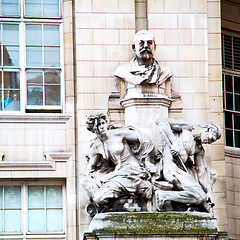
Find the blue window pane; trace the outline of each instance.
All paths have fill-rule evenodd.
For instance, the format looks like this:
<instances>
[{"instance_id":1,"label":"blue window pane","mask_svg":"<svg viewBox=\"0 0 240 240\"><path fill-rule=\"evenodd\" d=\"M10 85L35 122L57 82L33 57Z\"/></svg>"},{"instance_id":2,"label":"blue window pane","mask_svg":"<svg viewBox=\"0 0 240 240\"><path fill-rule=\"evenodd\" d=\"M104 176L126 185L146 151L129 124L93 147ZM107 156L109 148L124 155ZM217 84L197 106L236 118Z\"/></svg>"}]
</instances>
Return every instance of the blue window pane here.
<instances>
[{"instance_id":1,"label":"blue window pane","mask_svg":"<svg viewBox=\"0 0 240 240\"><path fill-rule=\"evenodd\" d=\"M62 207L62 187L60 186L48 186L47 189L47 207Z\"/></svg>"},{"instance_id":2,"label":"blue window pane","mask_svg":"<svg viewBox=\"0 0 240 240\"><path fill-rule=\"evenodd\" d=\"M0 210L0 232L3 232L3 210Z\"/></svg>"},{"instance_id":3,"label":"blue window pane","mask_svg":"<svg viewBox=\"0 0 240 240\"><path fill-rule=\"evenodd\" d=\"M28 191L28 207L31 208L44 207L44 190L43 186L29 186Z\"/></svg>"},{"instance_id":4,"label":"blue window pane","mask_svg":"<svg viewBox=\"0 0 240 240\"><path fill-rule=\"evenodd\" d=\"M42 65L42 47L27 47L26 53L27 61L27 66L37 67L41 67Z\"/></svg>"},{"instance_id":5,"label":"blue window pane","mask_svg":"<svg viewBox=\"0 0 240 240\"><path fill-rule=\"evenodd\" d=\"M19 45L19 26L16 24L3 24L3 44L6 45Z\"/></svg>"},{"instance_id":6,"label":"blue window pane","mask_svg":"<svg viewBox=\"0 0 240 240\"><path fill-rule=\"evenodd\" d=\"M43 84L43 71L28 70L27 73L27 83L34 83L32 84L38 83Z\"/></svg>"},{"instance_id":7,"label":"blue window pane","mask_svg":"<svg viewBox=\"0 0 240 240\"><path fill-rule=\"evenodd\" d=\"M59 30L59 26L57 25L44 25L44 45L47 46L58 46L60 45Z\"/></svg>"},{"instance_id":8,"label":"blue window pane","mask_svg":"<svg viewBox=\"0 0 240 240\"><path fill-rule=\"evenodd\" d=\"M44 232L45 230L45 210L41 209L36 209L38 210L29 210L28 213L28 231L31 232Z\"/></svg>"},{"instance_id":9,"label":"blue window pane","mask_svg":"<svg viewBox=\"0 0 240 240\"><path fill-rule=\"evenodd\" d=\"M44 66L47 67L59 67L60 65L60 48L58 47L45 47L44 50L44 56L45 54L44 62Z\"/></svg>"},{"instance_id":10,"label":"blue window pane","mask_svg":"<svg viewBox=\"0 0 240 240\"><path fill-rule=\"evenodd\" d=\"M28 85L27 88L27 105L43 105L43 86L35 85Z\"/></svg>"},{"instance_id":11,"label":"blue window pane","mask_svg":"<svg viewBox=\"0 0 240 240\"><path fill-rule=\"evenodd\" d=\"M19 9L18 0L2 0L2 15L9 16L14 15L16 15L14 16L19 15Z\"/></svg>"},{"instance_id":12,"label":"blue window pane","mask_svg":"<svg viewBox=\"0 0 240 240\"><path fill-rule=\"evenodd\" d=\"M19 66L19 47L11 46L3 46L3 65L6 66Z\"/></svg>"},{"instance_id":13,"label":"blue window pane","mask_svg":"<svg viewBox=\"0 0 240 240\"><path fill-rule=\"evenodd\" d=\"M43 14L44 16L57 17L59 16L59 0L43 0Z\"/></svg>"},{"instance_id":14,"label":"blue window pane","mask_svg":"<svg viewBox=\"0 0 240 240\"><path fill-rule=\"evenodd\" d=\"M19 186L5 186L5 193L4 197L5 201L5 208L21 208L21 187Z\"/></svg>"},{"instance_id":15,"label":"blue window pane","mask_svg":"<svg viewBox=\"0 0 240 240\"><path fill-rule=\"evenodd\" d=\"M26 25L26 44L29 45L42 45L42 25L41 25L30 24Z\"/></svg>"},{"instance_id":16,"label":"blue window pane","mask_svg":"<svg viewBox=\"0 0 240 240\"><path fill-rule=\"evenodd\" d=\"M4 187L0 186L0 209L3 209L3 188Z\"/></svg>"},{"instance_id":17,"label":"blue window pane","mask_svg":"<svg viewBox=\"0 0 240 240\"><path fill-rule=\"evenodd\" d=\"M28 16L42 16L42 13L41 0L26 0L25 3L25 15Z\"/></svg>"},{"instance_id":18,"label":"blue window pane","mask_svg":"<svg viewBox=\"0 0 240 240\"><path fill-rule=\"evenodd\" d=\"M4 220L5 218L4 225L4 231L7 232L20 232L21 230L21 210L5 210L4 215Z\"/></svg>"},{"instance_id":19,"label":"blue window pane","mask_svg":"<svg viewBox=\"0 0 240 240\"><path fill-rule=\"evenodd\" d=\"M63 213L61 209L56 209L58 210L52 209L47 209L47 232L56 232L63 231Z\"/></svg>"},{"instance_id":20,"label":"blue window pane","mask_svg":"<svg viewBox=\"0 0 240 240\"><path fill-rule=\"evenodd\" d=\"M20 90L16 91L10 90L5 90L4 93L4 110L7 111L16 111L20 110Z\"/></svg>"}]
</instances>

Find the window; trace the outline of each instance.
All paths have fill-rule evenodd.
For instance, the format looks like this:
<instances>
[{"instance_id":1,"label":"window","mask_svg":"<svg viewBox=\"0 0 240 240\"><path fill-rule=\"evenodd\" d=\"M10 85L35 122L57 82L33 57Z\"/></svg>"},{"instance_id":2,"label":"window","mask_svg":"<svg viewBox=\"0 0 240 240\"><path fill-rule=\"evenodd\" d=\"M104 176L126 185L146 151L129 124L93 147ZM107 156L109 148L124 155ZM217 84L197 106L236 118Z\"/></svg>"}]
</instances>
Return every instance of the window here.
<instances>
[{"instance_id":1,"label":"window","mask_svg":"<svg viewBox=\"0 0 240 240\"><path fill-rule=\"evenodd\" d=\"M55 239L65 239L65 219L63 195L65 190L63 185L57 184L45 185L40 183L36 184L28 183L22 183L19 185L6 185L0 186L0 237L6 235L14 239L24 239L28 236L34 238L45 237L50 236Z\"/></svg>"},{"instance_id":2,"label":"window","mask_svg":"<svg viewBox=\"0 0 240 240\"><path fill-rule=\"evenodd\" d=\"M236 147L240 148L240 38L224 34L222 36L222 45L223 55L222 53L223 59L222 58L223 66L223 96L224 102L223 102L225 121L225 138L226 146Z\"/></svg>"},{"instance_id":3,"label":"window","mask_svg":"<svg viewBox=\"0 0 240 240\"><path fill-rule=\"evenodd\" d=\"M60 0L0 0L0 94L0 110L2 113L11 111L26 112L39 112L50 111L61 112L63 101L63 75L62 42L62 21L60 7Z\"/></svg>"}]
</instances>

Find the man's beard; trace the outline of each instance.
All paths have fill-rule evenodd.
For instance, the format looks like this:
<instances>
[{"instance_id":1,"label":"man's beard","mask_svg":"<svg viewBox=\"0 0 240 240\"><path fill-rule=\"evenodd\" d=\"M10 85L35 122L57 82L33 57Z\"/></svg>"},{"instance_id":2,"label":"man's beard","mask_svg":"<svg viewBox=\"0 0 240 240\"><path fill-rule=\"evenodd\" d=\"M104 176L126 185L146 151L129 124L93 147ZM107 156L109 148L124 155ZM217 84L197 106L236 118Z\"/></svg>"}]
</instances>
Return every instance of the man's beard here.
<instances>
[{"instance_id":1,"label":"man's beard","mask_svg":"<svg viewBox=\"0 0 240 240\"><path fill-rule=\"evenodd\" d=\"M147 60L151 58L152 58L152 53L150 49L145 48L141 50L140 51L140 55L142 59Z\"/></svg>"}]
</instances>

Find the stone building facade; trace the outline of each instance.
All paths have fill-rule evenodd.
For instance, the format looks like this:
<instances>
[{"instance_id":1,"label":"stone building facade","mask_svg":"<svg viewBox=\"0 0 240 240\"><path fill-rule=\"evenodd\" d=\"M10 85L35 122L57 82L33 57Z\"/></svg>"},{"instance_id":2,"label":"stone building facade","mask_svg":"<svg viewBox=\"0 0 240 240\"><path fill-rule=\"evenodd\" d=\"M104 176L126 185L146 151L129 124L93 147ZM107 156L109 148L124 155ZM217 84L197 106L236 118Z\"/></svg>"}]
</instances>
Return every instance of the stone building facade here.
<instances>
[{"instance_id":1,"label":"stone building facade","mask_svg":"<svg viewBox=\"0 0 240 240\"><path fill-rule=\"evenodd\" d=\"M213 121L219 124L223 130L223 137L210 147L206 146L207 160L218 172L218 179L214 187L215 214L220 231L227 231L230 239L240 239L240 167L239 118L240 70L238 66L240 57L240 6L238 0L60 0L48 1L14 0L9 3L2 0L0 21L1 27L1 97L0 126L1 131L0 160L0 219L0 239L82 239L83 233L87 231L90 219L85 210L88 198L80 184L82 177L86 171L89 142L93 136L85 128L86 117L94 113L109 113L111 121L124 122L124 112L119 104L110 111L109 96L119 95L120 87L119 81L113 74L116 68L121 64L129 61L134 55L131 45L135 32L142 29L147 29L155 35L157 47L155 57L161 65L169 67L173 73L172 84L174 90L180 94L182 99L181 103L173 103L169 111L169 117L182 118L193 124L197 124L206 121ZM224 34L224 42L223 46L221 39Z\"/></svg>"}]
</instances>

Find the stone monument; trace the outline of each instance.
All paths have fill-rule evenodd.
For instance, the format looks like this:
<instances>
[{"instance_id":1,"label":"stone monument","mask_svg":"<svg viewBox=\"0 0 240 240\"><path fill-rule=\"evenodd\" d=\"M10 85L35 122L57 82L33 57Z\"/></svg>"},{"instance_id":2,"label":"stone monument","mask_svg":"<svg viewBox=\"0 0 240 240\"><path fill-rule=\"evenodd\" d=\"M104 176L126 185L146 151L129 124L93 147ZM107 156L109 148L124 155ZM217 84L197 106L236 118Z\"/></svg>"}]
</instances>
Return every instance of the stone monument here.
<instances>
[{"instance_id":1,"label":"stone monument","mask_svg":"<svg viewBox=\"0 0 240 240\"><path fill-rule=\"evenodd\" d=\"M100 113L88 117L86 124L88 130L95 133L95 137L91 142L91 151L88 156L88 169L82 184L89 197L89 203L86 207L86 211L92 219L89 230L85 235L85 239L106 238L113 239L130 238L155 239L153 238L164 239L169 236L179 239L224 239L217 230L217 223L212 211L214 204L212 197L212 187L217 178L217 172L205 163L204 144L210 144L218 140L221 136L221 129L216 123L207 122L194 126L182 119L168 119L168 109L172 101L172 97L165 90L166 83L172 75L167 68L160 67L158 63L153 57L155 46L154 36L145 30L136 33L133 43L133 49L136 53L136 57L131 62L117 68L115 73L124 83L126 87L126 93L121 102L125 110L125 124L109 124L106 115ZM147 95L146 88L149 92Z\"/></svg>"}]
</instances>

